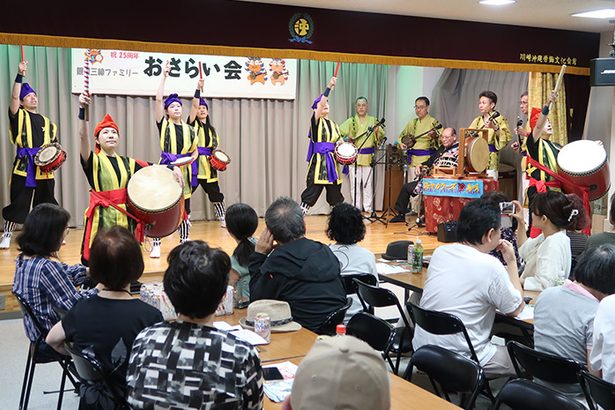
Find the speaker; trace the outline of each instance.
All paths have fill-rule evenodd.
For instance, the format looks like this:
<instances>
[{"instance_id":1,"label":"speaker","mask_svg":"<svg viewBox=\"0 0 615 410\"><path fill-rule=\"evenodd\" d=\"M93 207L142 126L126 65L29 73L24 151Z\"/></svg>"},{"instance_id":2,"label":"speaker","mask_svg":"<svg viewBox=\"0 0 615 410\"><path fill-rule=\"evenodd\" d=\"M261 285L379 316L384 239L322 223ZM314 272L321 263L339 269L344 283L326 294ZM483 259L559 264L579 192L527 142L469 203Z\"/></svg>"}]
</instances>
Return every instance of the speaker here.
<instances>
[{"instance_id":1,"label":"speaker","mask_svg":"<svg viewBox=\"0 0 615 410\"><path fill-rule=\"evenodd\" d=\"M615 86L615 58L598 58L590 60L590 86Z\"/></svg>"}]
</instances>

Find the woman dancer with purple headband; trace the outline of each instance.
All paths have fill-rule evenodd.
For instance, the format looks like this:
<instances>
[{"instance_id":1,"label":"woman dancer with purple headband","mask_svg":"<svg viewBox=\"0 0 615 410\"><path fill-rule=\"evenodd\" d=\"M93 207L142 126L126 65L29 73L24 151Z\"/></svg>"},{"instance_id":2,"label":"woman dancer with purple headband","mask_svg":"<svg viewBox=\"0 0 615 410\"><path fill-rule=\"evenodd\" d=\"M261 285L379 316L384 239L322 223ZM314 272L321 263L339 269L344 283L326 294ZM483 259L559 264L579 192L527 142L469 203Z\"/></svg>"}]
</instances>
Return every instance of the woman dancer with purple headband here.
<instances>
[{"instance_id":1,"label":"woman dancer with purple headband","mask_svg":"<svg viewBox=\"0 0 615 410\"><path fill-rule=\"evenodd\" d=\"M332 207L344 200L341 190L341 172L334 156L335 143L341 139L339 128L337 124L328 118L329 110L328 97L336 82L336 77L332 77L326 89L312 104L313 114L311 118L311 125L309 134L310 144L307 158L309 165L306 183L306 188L301 195L301 206L304 215L308 213L309 209L316 203L323 189L326 188L326 200Z\"/></svg>"}]
</instances>

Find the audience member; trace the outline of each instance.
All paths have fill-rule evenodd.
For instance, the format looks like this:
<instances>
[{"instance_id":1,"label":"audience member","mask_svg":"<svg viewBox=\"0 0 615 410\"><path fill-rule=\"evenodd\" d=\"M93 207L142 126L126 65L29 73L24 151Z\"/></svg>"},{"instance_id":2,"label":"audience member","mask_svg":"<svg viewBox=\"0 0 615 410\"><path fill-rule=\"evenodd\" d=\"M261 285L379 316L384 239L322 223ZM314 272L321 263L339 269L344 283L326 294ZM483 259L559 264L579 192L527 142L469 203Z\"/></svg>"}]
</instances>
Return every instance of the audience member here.
<instances>
[{"instance_id":1,"label":"audience member","mask_svg":"<svg viewBox=\"0 0 615 410\"><path fill-rule=\"evenodd\" d=\"M480 363L489 377L509 375L515 375L513 366L505 346L494 345L490 340L490 333L494 320L496 309L508 316L517 316L523 309L522 290L512 245L500 238L500 210L489 200L479 199L469 203L462 209L458 222L458 243L440 246L435 251L432 256L420 304L423 309L445 312L457 316L464 323ZM424 345L431 344L438 345L468 357L470 356L469 349L464 338L457 335L448 336L431 334L416 325L413 343L415 350ZM501 250L507 266L505 267L495 258L487 253L495 249Z\"/></svg>"},{"instance_id":2,"label":"audience member","mask_svg":"<svg viewBox=\"0 0 615 410\"><path fill-rule=\"evenodd\" d=\"M569 277L571 269L571 254L570 241L566 234L566 229L577 224L576 219L584 218L584 210L581 200L575 195L566 195L557 191L548 191L536 195L529 210L532 214L533 226L542 230L541 234L535 238L527 238L525 223L522 212L517 203L514 216L517 220L517 238L520 245L519 252L526 263L521 279L525 289L529 290L540 291L552 286L560 285Z\"/></svg>"},{"instance_id":3,"label":"audience member","mask_svg":"<svg viewBox=\"0 0 615 410\"><path fill-rule=\"evenodd\" d=\"M53 204L39 204L28 215L23 226L23 230L18 239L18 245L20 253L17 258L13 287L13 292L21 296L31 308L36 318L47 333L60 319L59 315L54 311L54 307L67 311L81 298L88 296L87 292L81 293L75 288L84 282L86 278L86 267L80 264L72 266L67 265L59 261L58 252L68 231L68 222L71 216L65 209ZM40 335L29 316L24 316L24 324L27 337L34 342L41 335L44 341L46 334ZM45 356L45 352L54 353L49 351L50 347L41 341L40 354Z\"/></svg>"},{"instance_id":4,"label":"audience member","mask_svg":"<svg viewBox=\"0 0 615 410\"><path fill-rule=\"evenodd\" d=\"M237 203L230 206L226 212L226 227L229 233L237 243L237 245L230 258L231 262L231 269L230 273L229 284L235 288L236 302L236 306L244 306L250 301L249 292L249 287L250 277L248 268L250 255L254 253L256 240L253 236L258 226L258 217L254 209L248 205L243 203Z\"/></svg>"},{"instance_id":5,"label":"audience member","mask_svg":"<svg viewBox=\"0 0 615 410\"><path fill-rule=\"evenodd\" d=\"M262 409L263 390L261 365L256 348L226 331L217 330L212 325L215 312L226 291L230 267L230 258L222 250L210 248L204 241L188 241L173 249L168 256L168 267L164 275L164 289L178 314L178 321L160 323L143 330L134 341L127 374L129 402L134 408L219 408Z\"/></svg>"},{"instance_id":6,"label":"audience member","mask_svg":"<svg viewBox=\"0 0 615 410\"><path fill-rule=\"evenodd\" d=\"M274 299L288 302L291 307L294 320L310 330L316 331L330 313L344 306L346 298L340 275L340 263L328 246L305 237L305 225L301 209L297 203L288 197L281 197L273 202L266 212L265 218L266 228L257 241L254 254L250 255L250 295L251 301L262 299ZM277 246L273 247L276 240Z\"/></svg>"},{"instance_id":7,"label":"audience member","mask_svg":"<svg viewBox=\"0 0 615 410\"><path fill-rule=\"evenodd\" d=\"M98 283L98 294L90 298L79 300L60 322L51 329L46 340L49 345L59 352L64 353L64 341L72 343L76 349L82 350L86 355L93 355L102 365L112 384L125 394L126 386L126 371L128 364L128 353L137 334L145 328L163 320L162 313L155 308L133 297L130 291L130 283L139 279L143 273L144 265L141 249L138 242L130 231L120 226L115 226L107 231L100 231L92 242L89 262L91 278ZM81 388L80 409L117 408L112 406L112 394L105 391L103 386L88 388Z\"/></svg>"},{"instance_id":8,"label":"audience member","mask_svg":"<svg viewBox=\"0 0 615 410\"><path fill-rule=\"evenodd\" d=\"M390 399L389 376L384 362L381 355L364 342L351 336L340 337L326 337L316 342L300 364L293 383L291 394L284 403L283 410L339 409L350 410L390 410Z\"/></svg>"},{"instance_id":9,"label":"audience member","mask_svg":"<svg viewBox=\"0 0 615 410\"><path fill-rule=\"evenodd\" d=\"M360 210L348 203L340 203L334 207L329 217L327 232L327 236L337 243L328 245L339 261L341 275L370 274L378 278L375 255L370 251L357 244L364 239L366 230ZM346 313L345 321L347 321L355 314L362 310L362 306L357 294L351 296L353 301L351 306Z\"/></svg>"},{"instance_id":10,"label":"audience member","mask_svg":"<svg viewBox=\"0 0 615 410\"><path fill-rule=\"evenodd\" d=\"M590 236L586 244L585 249L590 249L601 245L606 243L615 245L615 195L613 195L610 200L609 213L609 220L611 227L611 231L607 233L607 231Z\"/></svg>"},{"instance_id":11,"label":"audience member","mask_svg":"<svg viewBox=\"0 0 615 410\"><path fill-rule=\"evenodd\" d=\"M492 202L500 210L501 218L501 239L505 240L511 243L513 246L518 269L520 269L523 265L523 261L519 255L516 233L515 232L517 225L516 221L511 214L505 212L501 209L500 204L507 203L509 202L507 197L503 193L495 191L488 191L483 194L482 198ZM498 250L492 250L489 255L496 256L504 265L505 262L501 252ZM517 206L514 202L512 206Z\"/></svg>"},{"instance_id":12,"label":"audience member","mask_svg":"<svg viewBox=\"0 0 615 410\"><path fill-rule=\"evenodd\" d=\"M534 313L534 333L535 349L547 353L589 364L589 355L592 349L593 322L598 308L599 301L611 294L615 293L615 245L603 245L585 252L580 259L575 270L575 281L566 281L563 286L553 287L543 290L537 300ZM565 393L573 395L583 395L579 383L572 386L562 385L556 385L550 386Z\"/></svg>"},{"instance_id":13,"label":"audience member","mask_svg":"<svg viewBox=\"0 0 615 410\"><path fill-rule=\"evenodd\" d=\"M594 321L594 325L592 343L592 348L590 356L591 367L597 371L600 371L603 379L610 383L615 384L615 294L604 298L599 304Z\"/></svg>"}]
</instances>

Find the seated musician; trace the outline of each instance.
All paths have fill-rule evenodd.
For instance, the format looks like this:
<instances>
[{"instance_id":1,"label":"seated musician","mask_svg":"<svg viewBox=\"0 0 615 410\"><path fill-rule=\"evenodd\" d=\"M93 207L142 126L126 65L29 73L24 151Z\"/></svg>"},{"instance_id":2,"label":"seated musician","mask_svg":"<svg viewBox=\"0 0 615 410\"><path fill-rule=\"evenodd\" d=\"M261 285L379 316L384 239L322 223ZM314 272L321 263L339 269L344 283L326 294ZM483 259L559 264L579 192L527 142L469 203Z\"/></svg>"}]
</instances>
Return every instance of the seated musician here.
<instances>
[{"instance_id":1,"label":"seated musician","mask_svg":"<svg viewBox=\"0 0 615 410\"><path fill-rule=\"evenodd\" d=\"M451 127L444 129L440 137L441 145L439 149L434 153L430 157L424 164L417 166L415 171L417 175L425 175L426 171L435 166L456 166L459 148L458 139L455 129ZM398 215L388 222L405 222L405 215L408 210L409 198L418 194L417 187L422 178L420 177L415 180L404 185L399 193L395 208Z\"/></svg>"}]
</instances>

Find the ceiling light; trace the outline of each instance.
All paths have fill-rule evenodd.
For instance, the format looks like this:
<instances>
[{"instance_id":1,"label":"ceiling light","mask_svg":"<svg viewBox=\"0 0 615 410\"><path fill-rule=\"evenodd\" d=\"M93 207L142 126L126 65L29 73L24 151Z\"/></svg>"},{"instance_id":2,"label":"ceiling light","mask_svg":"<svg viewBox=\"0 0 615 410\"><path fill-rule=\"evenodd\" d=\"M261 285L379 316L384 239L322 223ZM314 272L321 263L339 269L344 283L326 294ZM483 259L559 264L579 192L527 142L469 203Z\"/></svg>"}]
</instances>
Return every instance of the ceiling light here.
<instances>
[{"instance_id":1,"label":"ceiling light","mask_svg":"<svg viewBox=\"0 0 615 410\"><path fill-rule=\"evenodd\" d=\"M504 5L513 4L517 2L514 0L480 0L479 3L485 5L501 6Z\"/></svg>"},{"instance_id":2,"label":"ceiling light","mask_svg":"<svg viewBox=\"0 0 615 410\"><path fill-rule=\"evenodd\" d=\"M608 8L610 9L603 9L584 12L583 12L572 14L573 17L600 18L605 19L615 17L615 9Z\"/></svg>"}]
</instances>

